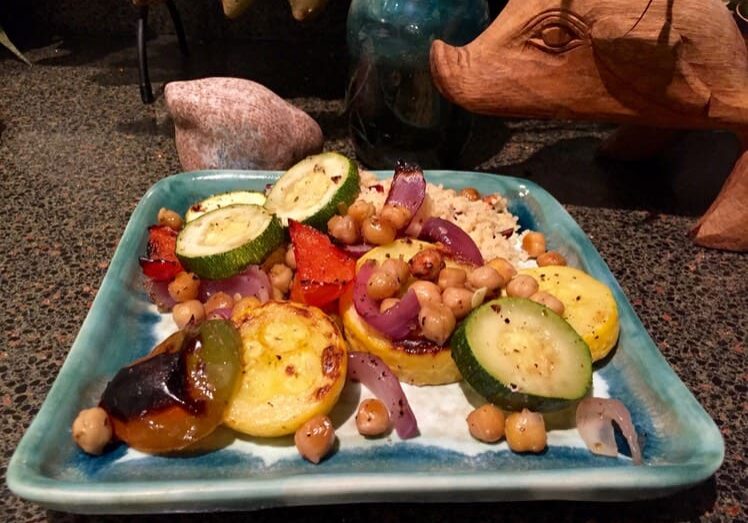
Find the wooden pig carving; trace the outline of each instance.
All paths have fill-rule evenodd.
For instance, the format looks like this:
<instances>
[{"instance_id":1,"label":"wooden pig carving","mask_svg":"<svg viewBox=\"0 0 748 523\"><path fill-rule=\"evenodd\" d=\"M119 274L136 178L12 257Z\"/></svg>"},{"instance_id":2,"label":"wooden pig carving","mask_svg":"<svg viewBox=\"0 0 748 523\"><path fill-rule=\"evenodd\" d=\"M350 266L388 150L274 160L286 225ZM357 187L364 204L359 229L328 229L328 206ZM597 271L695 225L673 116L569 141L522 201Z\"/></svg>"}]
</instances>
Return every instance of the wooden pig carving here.
<instances>
[{"instance_id":1,"label":"wooden pig carving","mask_svg":"<svg viewBox=\"0 0 748 523\"><path fill-rule=\"evenodd\" d=\"M693 231L696 243L706 246L734 250L748 250L748 73L748 55L745 42L725 4L719 0L510 0L495 22L473 42L459 49L435 40L431 50L431 67L434 80L444 96L471 111L502 116L599 120L672 129L693 129L716 128L733 130L743 141L744 152L717 198Z\"/></svg>"}]
</instances>

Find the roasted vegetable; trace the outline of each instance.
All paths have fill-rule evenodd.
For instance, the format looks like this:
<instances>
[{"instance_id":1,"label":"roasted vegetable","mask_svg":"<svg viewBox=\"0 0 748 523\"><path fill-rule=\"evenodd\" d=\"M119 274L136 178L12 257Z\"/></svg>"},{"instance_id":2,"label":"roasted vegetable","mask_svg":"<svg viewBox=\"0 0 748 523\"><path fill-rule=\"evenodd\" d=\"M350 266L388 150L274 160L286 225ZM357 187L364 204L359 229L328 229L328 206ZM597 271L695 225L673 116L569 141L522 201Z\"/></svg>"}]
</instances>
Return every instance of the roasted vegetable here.
<instances>
[{"instance_id":1,"label":"roasted vegetable","mask_svg":"<svg viewBox=\"0 0 748 523\"><path fill-rule=\"evenodd\" d=\"M328 236L309 226L292 220L289 225L289 230L293 248L297 270L291 293L292 300L315 306L322 307L338 299L355 277L355 260L333 245Z\"/></svg>"},{"instance_id":2,"label":"roasted vegetable","mask_svg":"<svg viewBox=\"0 0 748 523\"><path fill-rule=\"evenodd\" d=\"M208 435L221 423L223 412L233 391L240 368L240 339L237 331L228 320L212 320L204 323L198 328L178 331L156 347L149 355L120 370L108 385L102 396L100 406L110 415L116 438L141 451L159 453L180 450Z\"/></svg>"},{"instance_id":3,"label":"roasted vegetable","mask_svg":"<svg viewBox=\"0 0 748 523\"><path fill-rule=\"evenodd\" d=\"M175 251L177 236L177 232L173 229L164 225L153 225L148 228L148 240L146 248L146 256L140 258L139 262L144 275L155 281L169 281L175 277L183 268L176 256Z\"/></svg>"},{"instance_id":4,"label":"roasted vegetable","mask_svg":"<svg viewBox=\"0 0 748 523\"><path fill-rule=\"evenodd\" d=\"M260 263L283 242L283 233L280 223L277 218L269 213L261 206L253 204L235 204L213 210L187 223L177 237L176 254L182 265L202 278L215 280L228 278L240 273L250 265Z\"/></svg>"},{"instance_id":5,"label":"roasted vegetable","mask_svg":"<svg viewBox=\"0 0 748 523\"><path fill-rule=\"evenodd\" d=\"M337 213L341 205L349 205L355 201L360 191L359 185L360 179L356 163L339 153L329 152L308 157L294 165L279 178L268 193L265 208L279 218L284 225L288 225L289 220L294 220L322 230L326 230L328 220Z\"/></svg>"},{"instance_id":6,"label":"roasted vegetable","mask_svg":"<svg viewBox=\"0 0 748 523\"><path fill-rule=\"evenodd\" d=\"M237 431L253 436L271 437L292 434L304 423L315 416L328 413L336 403L345 382L347 367L347 354L345 342L335 323L319 309L290 302L269 302L263 305L236 307L231 318L239 328L243 347L241 383L232 398L224 418L226 424Z\"/></svg>"},{"instance_id":7,"label":"roasted vegetable","mask_svg":"<svg viewBox=\"0 0 748 523\"><path fill-rule=\"evenodd\" d=\"M460 374L450 354L450 348L439 345L417 335L410 338L394 342L365 322L357 312L353 302L353 293L351 289L340 298L340 314L343 320L347 339L354 350L372 353L381 358L401 381L417 385L437 385L460 381ZM406 262L418 253L434 246L428 243L415 240L405 239L396 241L391 244L373 249L357 261L358 268L371 259L381 263L390 258L396 259L400 257ZM447 260L447 266L454 267L460 266L451 260Z\"/></svg>"},{"instance_id":8,"label":"roasted vegetable","mask_svg":"<svg viewBox=\"0 0 748 523\"><path fill-rule=\"evenodd\" d=\"M525 298L501 298L485 303L473 311L452 336L452 355L466 382L490 402L509 410L529 409L543 411L558 410L585 396L592 384L592 368L589 348L569 324L548 308Z\"/></svg>"},{"instance_id":9,"label":"roasted vegetable","mask_svg":"<svg viewBox=\"0 0 748 523\"><path fill-rule=\"evenodd\" d=\"M550 293L563 303L564 307L563 317L585 341L589 347L594 361L604 358L615 346L620 331L617 306L610 289L598 280L578 269L565 266L548 266L540 268L525 269L520 272L532 276L539 283L539 289Z\"/></svg>"}]
</instances>

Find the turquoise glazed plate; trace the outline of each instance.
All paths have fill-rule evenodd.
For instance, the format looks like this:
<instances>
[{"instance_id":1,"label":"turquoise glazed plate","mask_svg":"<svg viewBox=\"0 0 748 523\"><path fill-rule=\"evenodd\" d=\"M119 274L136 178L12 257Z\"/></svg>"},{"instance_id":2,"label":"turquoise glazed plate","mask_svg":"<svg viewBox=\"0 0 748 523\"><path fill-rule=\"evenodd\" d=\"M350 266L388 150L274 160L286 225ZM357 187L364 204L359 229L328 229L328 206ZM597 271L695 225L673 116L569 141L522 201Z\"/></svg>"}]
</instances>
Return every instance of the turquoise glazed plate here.
<instances>
[{"instance_id":1,"label":"turquoise glazed plate","mask_svg":"<svg viewBox=\"0 0 748 523\"><path fill-rule=\"evenodd\" d=\"M148 191L133 213L91 310L43 406L12 457L7 474L8 485L15 494L51 509L89 513L134 513L252 509L282 505L370 502L487 501L545 499L598 500L629 500L661 496L709 478L723 461L724 445L717 427L664 360L632 309L623 292L586 235L553 197L532 182L508 177L467 172L436 171L427 173L429 181L456 188L472 185L483 193L504 193L523 227L543 231L551 248L562 251L570 265L580 267L610 286L618 304L621 324L619 343L612 356L594 370L594 395L617 397L629 407L642 444L644 465L633 467L622 442L618 458L597 457L585 449L574 428L550 430L548 450L538 455L516 455L505 444L483 445L470 438L464 419L475 399L470 390L457 384L443 387L404 387L420 424L421 436L404 442L394 434L373 441L357 435L352 420L357 403L370 392L357 385L349 385L332 414L339 442L333 454L316 467L299 457L290 438L268 440L241 438L227 431L220 432L213 443L217 450L178 457L147 456L120 445L101 457L85 456L71 441L70 426L78 411L96 404L102 390L119 368L145 354L174 328L168 315L159 315L142 290L138 257L146 250L147 226L153 223L159 208L167 207L184 212L190 204L211 194L242 188L261 190L279 176L274 172L205 171L180 174L161 180Z\"/></svg>"}]
</instances>

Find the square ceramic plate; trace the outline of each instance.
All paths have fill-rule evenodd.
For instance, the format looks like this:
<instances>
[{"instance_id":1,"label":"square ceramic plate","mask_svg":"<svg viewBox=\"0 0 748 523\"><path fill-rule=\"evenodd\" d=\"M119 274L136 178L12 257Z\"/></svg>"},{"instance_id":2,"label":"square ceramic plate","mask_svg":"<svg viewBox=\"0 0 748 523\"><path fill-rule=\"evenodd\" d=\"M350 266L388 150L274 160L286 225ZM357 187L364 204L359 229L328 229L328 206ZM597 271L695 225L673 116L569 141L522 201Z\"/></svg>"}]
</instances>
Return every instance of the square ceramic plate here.
<instances>
[{"instance_id":1,"label":"square ceramic plate","mask_svg":"<svg viewBox=\"0 0 748 523\"><path fill-rule=\"evenodd\" d=\"M72 443L69 427L78 410L95 404L106 383L121 366L146 353L173 328L168 317L159 316L142 291L138 255L144 252L147 236L146 229L163 205L183 212L192 203L214 193L243 188L261 190L279 175L272 172L211 171L180 174L161 180L148 191L133 213L91 310L52 389L10 461L7 477L9 488L18 495L52 509L91 513L120 513L254 509L268 506L356 502L517 500L536 499L625 500L660 496L706 479L720 466L725 449L717 427L668 365L644 329L622 291L589 239L555 199L531 181L469 172L432 171L426 174L429 181L453 187L474 186L483 193L502 192L523 227L544 231L551 247L561 251L572 266L578 266L609 285L617 301L622 325L618 346L613 356L594 372L594 394L618 398L628 406L643 444L644 466L633 466L625 454L616 458L596 457L586 450L574 429L550 431L548 450L540 455L515 455L504 444L486 445L472 441L464 424L470 393L459 386L405 388L421 427L421 437L403 442L396 435L369 441L357 435L351 421L357 401L369 391L350 385L333 413L340 445L334 454L315 467L297 455L290 438L269 441L229 438L221 449L187 457L150 457L120 446L102 457L92 458L80 452Z\"/></svg>"}]
</instances>

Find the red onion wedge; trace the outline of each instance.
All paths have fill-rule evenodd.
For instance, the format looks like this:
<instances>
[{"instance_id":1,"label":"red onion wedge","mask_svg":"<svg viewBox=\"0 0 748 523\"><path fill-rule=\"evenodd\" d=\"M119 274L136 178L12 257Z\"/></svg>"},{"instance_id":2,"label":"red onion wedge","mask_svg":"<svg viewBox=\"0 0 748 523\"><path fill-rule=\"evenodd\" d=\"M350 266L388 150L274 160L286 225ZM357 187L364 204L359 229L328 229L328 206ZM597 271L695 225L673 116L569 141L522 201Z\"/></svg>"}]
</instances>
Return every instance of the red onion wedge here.
<instances>
[{"instance_id":1,"label":"red onion wedge","mask_svg":"<svg viewBox=\"0 0 748 523\"><path fill-rule=\"evenodd\" d=\"M349 379L361 382L379 399L387 406L397 434L402 439L408 439L417 436L419 432L415 416L402 389L399 381L386 364L378 357L372 354L361 352L349 352L348 359L348 375Z\"/></svg>"},{"instance_id":2,"label":"red onion wedge","mask_svg":"<svg viewBox=\"0 0 748 523\"><path fill-rule=\"evenodd\" d=\"M352 258L357 259L361 257L375 247L374 245L363 243L359 244L347 245L337 245L341 250L351 256Z\"/></svg>"},{"instance_id":3,"label":"red onion wedge","mask_svg":"<svg viewBox=\"0 0 748 523\"><path fill-rule=\"evenodd\" d=\"M176 303L168 291L169 281L156 281L149 278L144 278L144 287L151 301L156 304L160 311L170 311Z\"/></svg>"},{"instance_id":4,"label":"red onion wedge","mask_svg":"<svg viewBox=\"0 0 748 523\"><path fill-rule=\"evenodd\" d=\"M615 439L613 421L618 425L629 446L633 463L637 466L643 462L637 436L630 414L624 404L618 400L602 398L585 398L578 404L576 412L576 424L580 435L590 451L595 454L613 457L619 455Z\"/></svg>"},{"instance_id":5,"label":"red onion wedge","mask_svg":"<svg viewBox=\"0 0 748 523\"><path fill-rule=\"evenodd\" d=\"M480 266L484 264L483 258L476 244L468 234L455 224L444 219L432 217L425 221L422 227L419 237L421 239L433 242L440 242L449 253L456 258Z\"/></svg>"},{"instance_id":6,"label":"red onion wedge","mask_svg":"<svg viewBox=\"0 0 748 523\"><path fill-rule=\"evenodd\" d=\"M411 219L402 227L405 229L416 214L423 203L426 193L426 183L421 168L414 164L410 164L402 161L398 161L395 168L395 171L388 195L385 201L385 205L393 205L405 208L410 212Z\"/></svg>"},{"instance_id":7,"label":"red onion wedge","mask_svg":"<svg viewBox=\"0 0 748 523\"><path fill-rule=\"evenodd\" d=\"M220 319L227 320L231 319L232 312L232 308L225 307L223 308L217 308L213 310L208 314L207 319Z\"/></svg>"},{"instance_id":8,"label":"red onion wedge","mask_svg":"<svg viewBox=\"0 0 748 523\"><path fill-rule=\"evenodd\" d=\"M399 340L407 337L410 332L416 328L418 314L420 310L420 306L414 291L408 290L398 303L381 313L378 303L370 297L367 291L367 284L376 267L376 262L368 261L359 268L354 284L353 297L354 305L357 312L368 324L392 340Z\"/></svg>"},{"instance_id":9,"label":"red onion wedge","mask_svg":"<svg viewBox=\"0 0 748 523\"><path fill-rule=\"evenodd\" d=\"M251 265L241 273L226 279L218 280L202 280L200 286L199 297L200 301L204 302L211 296L219 292L224 292L232 296L239 293L242 297L255 296L263 303L269 300L272 288L268 276L259 266Z\"/></svg>"}]
</instances>

